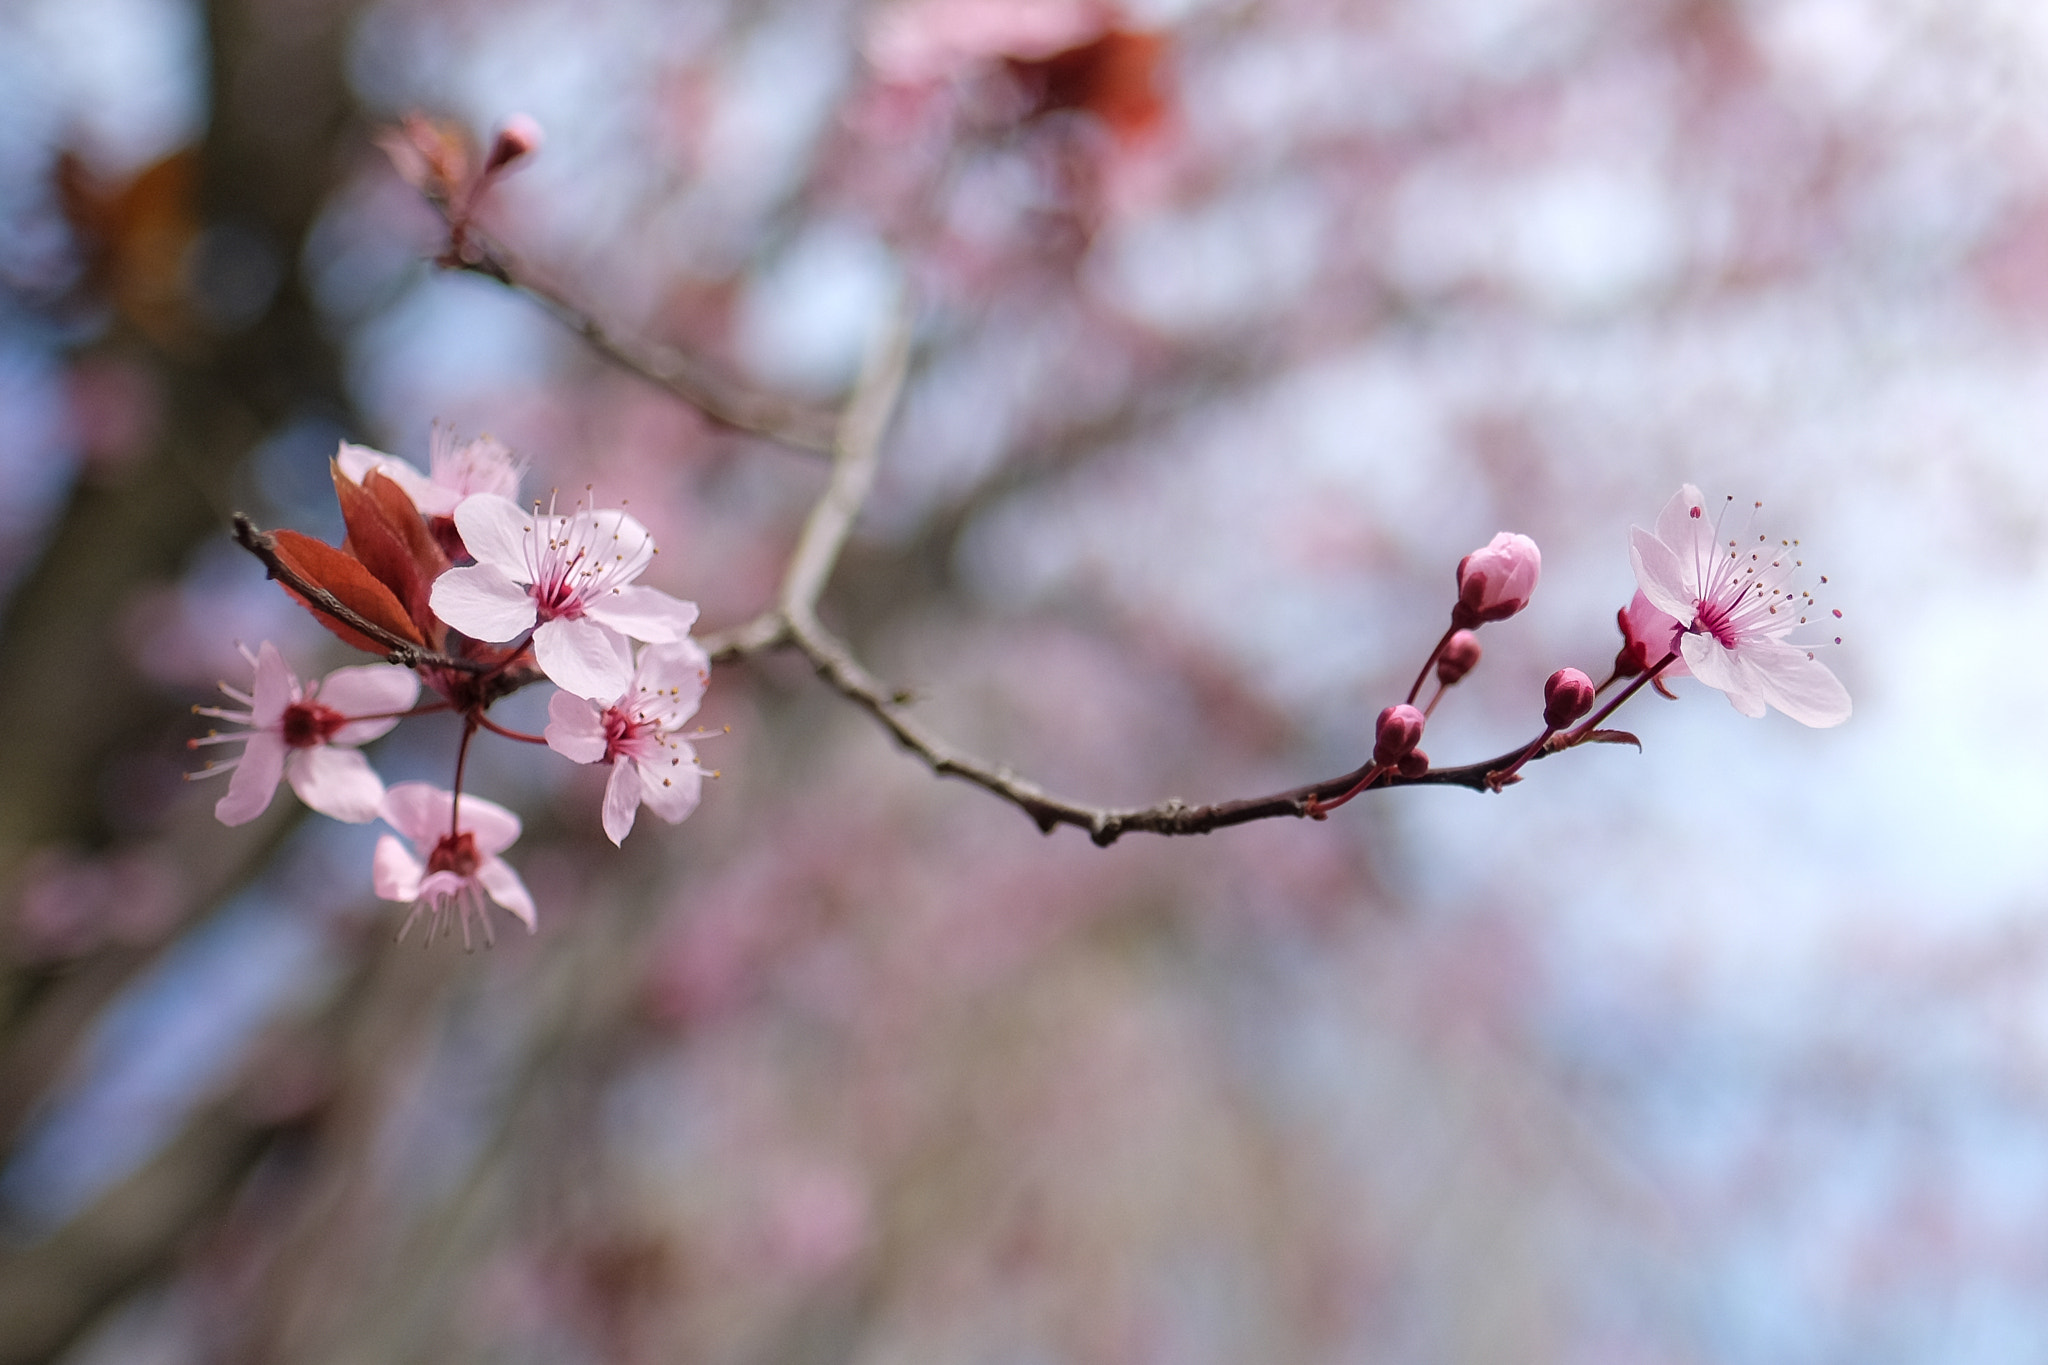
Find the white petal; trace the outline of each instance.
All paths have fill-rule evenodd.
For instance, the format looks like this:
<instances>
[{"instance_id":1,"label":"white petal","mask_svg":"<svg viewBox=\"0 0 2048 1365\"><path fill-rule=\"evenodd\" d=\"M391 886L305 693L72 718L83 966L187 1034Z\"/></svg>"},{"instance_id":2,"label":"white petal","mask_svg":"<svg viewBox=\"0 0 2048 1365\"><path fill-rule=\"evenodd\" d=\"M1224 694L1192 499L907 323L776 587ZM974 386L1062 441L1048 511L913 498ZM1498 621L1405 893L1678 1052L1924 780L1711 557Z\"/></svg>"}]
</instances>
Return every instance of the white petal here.
<instances>
[{"instance_id":1,"label":"white petal","mask_svg":"<svg viewBox=\"0 0 2048 1365\"><path fill-rule=\"evenodd\" d=\"M1639 588L1651 604L1689 626L1697 615L1698 603L1676 554L1660 540L1639 528L1632 527L1630 533L1630 555Z\"/></svg>"},{"instance_id":2,"label":"white petal","mask_svg":"<svg viewBox=\"0 0 2048 1365\"><path fill-rule=\"evenodd\" d=\"M584 608L589 617L632 638L651 643L671 643L685 638L698 617L697 605L653 588L635 585L612 590L592 599Z\"/></svg>"},{"instance_id":3,"label":"white petal","mask_svg":"<svg viewBox=\"0 0 2048 1365\"><path fill-rule=\"evenodd\" d=\"M606 787L602 810L602 824L607 835L615 845L620 845L632 829L642 793L641 781L635 763L622 760L615 763Z\"/></svg>"},{"instance_id":4,"label":"white petal","mask_svg":"<svg viewBox=\"0 0 2048 1365\"><path fill-rule=\"evenodd\" d=\"M493 900L519 918L532 933L537 927L536 909L530 894L515 870L500 859L492 857L484 860L479 866L475 874Z\"/></svg>"},{"instance_id":5,"label":"white petal","mask_svg":"<svg viewBox=\"0 0 2048 1365\"><path fill-rule=\"evenodd\" d=\"M536 512L521 508L509 499L492 493L477 493L466 498L454 509L453 518L467 550L481 565L491 566L520 583L533 581L533 567L529 560L530 546L535 543L536 523L544 520Z\"/></svg>"},{"instance_id":6,"label":"white petal","mask_svg":"<svg viewBox=\"0 0 2048 1365\"><path fill-rule=\"evenodd\" d=\"M259 648L253 689L252 724L260 729L278 726L286 706L295 698L298 690L296 680L272 642L264 641Z\"/></svg>"},{"instance_id":7,"label":"white petal","mask_svg":"<svg viewBox=\"0 0 2048 1365\"><path fill-rule=\"evenodd\" d=\"M540 624L532 639L537 664L556 685L579 696L606 702L621 696L631 678L630 666L622 659L620 638L595 621L558 619Z\"/></svg>"},{"instance_id":8,"label":"white petal","mask_svg":"<svg viewBox=\"0 0 2048 1365\"><path fill-rule=\"evenodd\" d=\"M1757 718L1765 714L1765 705L1735 652L1724 648L1710 634L1698 633L1685 635L1681 642L1681 654L1694 676L1707 685L1723 692L1735 708L1744 715Z\"/></svg>"},{"instance_id":9,"label":"white petal","mask_svg":"<svg viewBox=\"0 0 2048 1365\"><path fill-rule=\"evenodd\" d=\"M639 764L642 802L659 817L671 824L678 823L694 811L700 801L703 776L694 759L693 753L687 745L675 744L673 747Z\"/></svg>"},{"instance_id":10,"label":"white petal","mask_svg":"<svg viewBox=\"0 0 2048 1365\"><path fill-rule=\"evenodd\" d=\"M419 678L409 670L381 664L348 667L331 672L320 684L317 700L346 716L385 715L384 719L351 722L337 730L330 743L353 746L363 744L384 734L396 725L399 717L388 713L406 712L415 705L419 692Z\"/></svg>"},{"instance_id":11,"label":"white petal","mask_svg":"<svg viewBox=\"0 0 2048 1365\"><path fill-rule=\"evenodd\" d=\"M258 731L251 734L240 759L231 776L228 792L215 804L216 817L225 825L236 826L252 821L266 809L282 776L287 748L281 735L270 731Z\"/></svg>"},{"instance_id":12,"label":"white petal","mask_svg":"<svg viewBox=\"0 0 2048 1365\"><path fill-rule=\"evenodd\" d=\"M383 819L422 849L429 849L450 827L451 793L423 782L404 782L387 788L380 812Z\"/></svg>"},{"instance_id":13,"label":"white petal","mask_svg":"<svg viewBox=\"0 0 2048 1365\"><path fill-rule=\"evenodd\" d=\"M293 751L286 761L285 772L295 792L308 807L347 823L365 823L377 817L386 790L365 757L356 750L322 745Z\"/></svg>"},{"instance_id":14,"label":"white petal","mask_svg":"<svg viewBox=\"0 0 2048 1365\"><path fill-rule=\"evenodd\" d=\"M451 627L476 640L492 642L508 641L535 625L538 610L527 589L493 566L483 564L447 570L434 581L429 601L436 616Z\"/></svg>"},{"instance_id":15,"label":"white petal","mask_svg":"<svg viewBox=\"0 0 2048 1365\"><path fill-rule=\"evenodd\" d=\"M418 899L424 866L396 837L385 835L380 837L373 859L373 890L379 898L402 902L411 902Z\"/></svg>"},{"instance_id":16,"label":"white petal","mask_svg":"<svg viewBox=\"0 0 2048 1365\"><path fill-rule=\"evenodd\" d=\"M460 798L459 827L472 833L480 851L489 855L501 853L515 842L520 835L522 826L518 817L505 807L480 797L465 794Z\"/></svg>"},{"instance_id":17,"label":"white petal","mask_svg":"<svg viewBox=\"0 0 2048 1365\"><path fill-rule=\"evenodd\" d=\"M450 515L461 497L437 486L410 463L371 448L343 442L336 459L343 473L359 485L372 469L399 486L422 514L430 516Z\"/></svg>"},{"instance_id":18,"label":"white petal","mask_svg":"<svg viewBox=\"0 0 2048 1365\"><path fill-rule=\"evenodd\" d=\"M595 703L559 689L549 701L549 723L543 733L550 748L573 761L588 764L604 758L607 745L601 710Z\"/></svg>"},{"instance_id":19,"label":"white petal","mask_svg":"<svg viewBox=\"0 0 2048 1365\"><path fill-rule=\"evenodd\" d=\"M1853 707L1845 688L1826 666L1797 646L1771 642L1761 642L1744 649L1748 675L1764 700L1791 718L1810 727L1825 728L1841 724L1849 718Z\"/></svg>"}]
</instances>

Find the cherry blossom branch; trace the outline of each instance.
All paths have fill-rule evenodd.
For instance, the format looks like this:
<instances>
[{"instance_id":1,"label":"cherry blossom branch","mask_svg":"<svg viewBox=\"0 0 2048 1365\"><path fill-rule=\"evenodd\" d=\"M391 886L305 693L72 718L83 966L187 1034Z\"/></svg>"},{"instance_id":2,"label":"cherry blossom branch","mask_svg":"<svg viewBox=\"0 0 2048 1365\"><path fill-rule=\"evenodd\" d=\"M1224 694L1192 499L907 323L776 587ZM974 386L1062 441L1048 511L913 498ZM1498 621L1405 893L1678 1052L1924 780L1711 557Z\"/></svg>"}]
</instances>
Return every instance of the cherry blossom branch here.
<instances>
[{"instance_id":1,"label":"cherry blossom branch","mask_svg":"<svg viewBox=\"0 0 2048 1365\"><path fill-rule=\"evenodd\" d=\"M834 419L829 413L741 386L675 349L655 343L630 342L617 337L561 292L539 281L510 252L469 225L461 239L437 261L442 267L486 277L535 301L610 362L681 399L718 425L762 437L798 450L827 455L834 450Z\"/></svg>"},{"instance_id":2,"label":"cherry blossom branch","mask_svg":"<svg viewBox=\"0 0 2048 1365\"><path fill-rule=\"evenodd\" d=\"M871 674L846 643L819 622L816 607L874 480L883 434L905 378L908 361L908 320L900 319L876 349L839 423L831 480L804 524L775 607L740 625L703 638L714 661L731 661L787 647L801 654L826 684L869 714L935 774L967 781L1024 811L1046 834L1063 824L1078 827L1104 848L1130 832L1189 836L1269 818L1315 816L1319 805L1348 792L1400 786L1455 786L1477 791L1499 791L1501 773L1517 760L1534 761L1568 746L1562 736L1519 747L1485 761L1403 777L1389 768L1374 777L1371 762L1345 774L1263 796L1195 806L1174 799L1143 808L1110 809L1062 798L1009 770L956 748L911 715L909 694ZM1602 742L1612 732L1596 732L1574 738Z\"/></svg>"},{"instance_id":3,"label":"cherry blossom branch","mask_svg":"<svg viewBox=\"0 0 2048 1365\"><path fill-rule=\"evenodd\" d=\"M385 647L389 663L411 668L428 667L481 675L492 671L500 665L458 658L422 647L362 616L325 588L311 582L285 564L277 552L274 537L257 529L246 515L233 514L234 540L263 563L269 576L303 598L311 607Z\"/></svg>"}]
</instances>

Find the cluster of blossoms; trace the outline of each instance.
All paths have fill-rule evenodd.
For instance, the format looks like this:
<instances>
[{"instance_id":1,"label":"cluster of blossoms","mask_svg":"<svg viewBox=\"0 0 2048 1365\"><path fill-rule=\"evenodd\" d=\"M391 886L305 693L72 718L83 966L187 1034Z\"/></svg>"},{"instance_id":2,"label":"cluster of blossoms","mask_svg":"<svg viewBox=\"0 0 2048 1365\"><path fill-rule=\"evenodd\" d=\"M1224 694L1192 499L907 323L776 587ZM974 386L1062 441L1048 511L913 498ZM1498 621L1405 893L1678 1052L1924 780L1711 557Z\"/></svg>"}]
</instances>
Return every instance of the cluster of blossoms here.
<instances>
[{"instance_id":1,"label":"cluster of blossoms","mask_svg":"<svg viewBox=\"0 0 2048 1365\"><path fill-rule=\"evenodd\" d=\"M195 711L242 727L189 741L193 749L239 741L242 752L195 775L231 774L215 814L231 826L261 815L284 779L308 807L347 822L381 819L394 830L376 848L373 883L378 896L414 905L401 934L424 913L428 940L458 921L466 944L493 935L485 903L494 902L534 928L535 906L516 872L499 857L521 833L513 812L460 790L469 743L479 730L548 747L576 762L610 764L601 825L615 844L624 841L642 804L673 824L696 808L703 776L686 727L708 681L709 657L690 637L697 607L637 582L657 552L647 529L624 511L581 506L566 514L516 504L520 470L505 447L487 437L463 444L437 428L427 472L380 452L344 443L333 464L333 479L348 535L339 548L290 530L244 535L289 592L338 638L390 662L342 668L303 686L271 642L246 655L255 673L248 691L220 684L236 707L194 707ZM451 711L463 720L452 790L407 782L386 788L357 747L388 732L404 717ZM521 734L488 718L492 703L542 678L558 687L544 735Z\"/></svg>"},{"instance_id":2,"label":"cluster of blossoms","mask_svg":"<svg viewBox=\"0 0 2048 1365\"><path fill-rule=\"evenodd\" d=\"M1812 590L1793 584L1803 567L1797 540L1779 540L1728 525L1733 497L1711 513L1697 488L1686 484L1662 508L1654 532L1632 527L1629 548L1639 590L1616 617L1624 640L1606 680L1597 685L1579 668L1559 668L1544 683L1541 734L1485 779L1495 791L1516 780L1519 769L1538 754L1592 741L1634 739L1623 732L1600 730L1601 723L1646 684L1671 697L1666 681L1688 675L1723 693L1742 714L1759 718L1771 707L1808 726L1827 727L1845 722L1852 710L1847 691L1815 653L1826 641L1796 642L1792 635L1821 622ZM1475 632L1484 624L1508 619L1526 607L1540 575L1541 553L1529 536L1504 532L1459 562L1449 628L1424 663L1405 701L1385 708L1377 719L1373 756L1353 785L1333 798L1308 803L1317 819L1383 779L1424 777L1432 768L1420 744L1429 719L1446 692L1474 669L1483 654ZM1433 669L1438 685L1425 707L1416 705ZM1624 684L1596 713L1600 695Z\"/></svg>"}]
</instances>

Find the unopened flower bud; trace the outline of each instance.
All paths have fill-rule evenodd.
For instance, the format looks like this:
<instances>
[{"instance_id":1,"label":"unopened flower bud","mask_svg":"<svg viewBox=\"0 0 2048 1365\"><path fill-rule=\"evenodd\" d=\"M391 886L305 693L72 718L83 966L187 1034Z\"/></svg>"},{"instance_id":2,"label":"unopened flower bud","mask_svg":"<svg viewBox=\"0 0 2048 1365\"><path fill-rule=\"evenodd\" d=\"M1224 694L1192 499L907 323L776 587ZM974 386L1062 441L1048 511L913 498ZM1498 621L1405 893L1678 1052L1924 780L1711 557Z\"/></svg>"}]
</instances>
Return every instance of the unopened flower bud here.
<instances>
[{"instance_id":1,"label":"unopened flower bud","mask_svg":"<svg viewBox=\"0 0 2048 1365\"><path fill-rule=\"evenodd\" d=\"M1674 617L1654 606L1639 589L1628 606L1617 611L1617 623L1625 641L1616 661L1616 672L1618 677L1632 677L1645 671L1668 656L1679 652L1679 645L1684 633L1681 623ZM1688 671L1682 663L1667 666L1664 677L1684 676Z\"/></svg>"},{"instance_id":2,"label":"unopened flower bud","mask_svg":"<svg viewBox=\"0 0 2048 1365\"><path fill-rule=\"evenodd\" d=\"M1532 596L1540 571L1540 552L1534 541L1523 534L1500 532L1486 546L1461 559L1457 572L1458 600L1452 611L1453 625L1465 629L1508 618L1521 610Z\"/></svg>"},{"instance_id":3,"label":"unopened flower bud","mask_svg":"<svg viewBox=\"0 0 2048 1365\"><path fill-rule=\"evenodd\" d=\"M1407 704L1397 704L1384 709L1377 719L1373 763L1386 767L1396 766L1417 747L1423 733L1426 718L1418 708Z\"/></svg>"},{"instance_id":4,"label":"unopened flower bud","mask_svg":"<svg viewBox=\"0 0 2048 1365\"><path fill-rule=\"evenodd\" d=\"M1396 770L1401 777L1412 779L1420 777L1429 771L1430 763L1429 756L1418 748L1401 758L1396 766Z\"/></svg>"},{"instance_id":5,"label":"unopened flower bud","mask_svg":"<svg viewBox=\"0 0 2048 1365\"><path fill-rule=\"evenodd\" d=\"M1476 667L1482 656L1482 650L1475 633L1467 628L1453 632L1438 656L1436 671L1440 684L1449 687L1459 682Z\"/></svg>"},{"instance_id":6,"label":"unopened flower bud","mask_svg":"<svg viewBox=\"0 0 2048 1365\"><path fill-rule=\"evenodd\" d=\"M1544 686L1544 721L1553 730L1563 729L1585 716L1592 709L1595 698L1595 688L1587 674L1574 668L1563 668L1552 674Z\"/></svg>"},{"instance_id":7,"label":"unopened flower bud","mask_svg":"<svg viewBox=\"0 0 2048 1365\"><path fill-rule=\"evenodd\" d=\"M538 122L526 114L513 114L497 131L483 171L484 176L493 175L537 151L543 140L543 132Z\"/></svg>"}]
</instances>

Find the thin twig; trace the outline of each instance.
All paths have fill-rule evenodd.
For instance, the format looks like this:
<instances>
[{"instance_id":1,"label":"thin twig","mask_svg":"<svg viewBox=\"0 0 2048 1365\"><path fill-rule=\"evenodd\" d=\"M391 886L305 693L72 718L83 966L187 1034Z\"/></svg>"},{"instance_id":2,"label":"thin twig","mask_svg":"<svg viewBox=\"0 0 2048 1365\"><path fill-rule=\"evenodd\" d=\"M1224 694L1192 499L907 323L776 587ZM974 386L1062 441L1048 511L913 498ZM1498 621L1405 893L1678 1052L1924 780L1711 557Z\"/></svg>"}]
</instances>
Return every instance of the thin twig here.
<instances>
[{"instance_id":1,"label":"thin twig","mask_svg":"<svg viewBox=\"0 0 2048 1365\"><path fill-rule=\"evenodd\" d=\"M257 529L247 516L235 512L233 519L235 541L265 564L269 577L285 585L305 600L312 608L385 647L389 663L411 668L429 667L481 675L492 671L501 665L450 656L418 645L363 617L322 586L312 583L285 564L277 553L274 537Z\"/></svg>"},{"instance_id":2,"label":"thin twig","mask_svg":"<svg viewBox=\"0 0 2048 1365\"><path fill-rule=\"evenodd\" d=\"M459 250L452 250L438 261L443 267L483 276L531 298L613 364L678 397L717 424L817 455L833 452L834 417L831 413L749 389L713 372L699 362L668 346L620 339L558 290L541 282L506 249L469 226Z\"/></svg>"}]
</instances>

